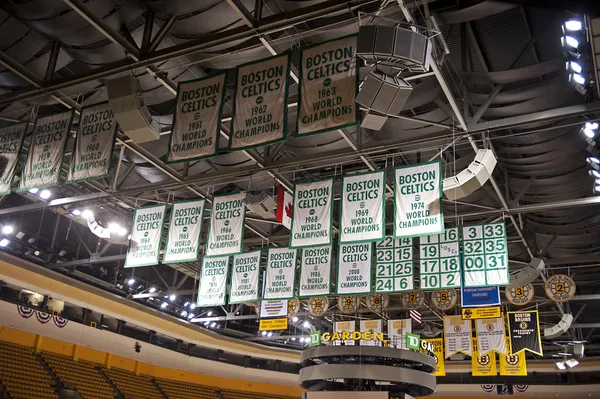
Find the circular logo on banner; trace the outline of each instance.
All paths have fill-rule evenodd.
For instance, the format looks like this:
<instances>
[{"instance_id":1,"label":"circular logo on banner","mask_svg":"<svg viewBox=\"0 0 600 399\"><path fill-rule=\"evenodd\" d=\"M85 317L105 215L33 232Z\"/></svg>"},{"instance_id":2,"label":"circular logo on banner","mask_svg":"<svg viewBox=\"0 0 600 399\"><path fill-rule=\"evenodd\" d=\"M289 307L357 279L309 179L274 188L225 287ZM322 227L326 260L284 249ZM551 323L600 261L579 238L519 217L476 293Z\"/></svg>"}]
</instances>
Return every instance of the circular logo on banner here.
<instances>
[{"instance_id":1,"label":"circular logo on banner","mask_svg":"<svg viewBox=\"0 0 600 399\"><path fill-rule=\"evenodd\" d=\"M478 356L477 361L478 363L483 366L487 366L490 362L490 356L487 354L484 355L479 357Z\"/></svg>"},{"instance_id":2,"label":"circular logo on banner","mask_svg":"<svg viewBox=\"0 0 600 399\"><path fill-rule=\"evenodd\" d=\"M386 294L372 294L365 297L365 301L368 309L375 313L384 311L389 304L389 296Z\"/></svg>"},{"instance_id":3,"label":"circular logo on banner","mask_svg":"<svg viewBox=\"0 0 600 399\"><path fill-rule=\"evenodd\" d=\"M556 302L564 302L568 301L575 295L576 287L575 283L572 278L566 275L562 274L557 274L550 277L546 280L545 289L546 295L552 300Z\"/></svg>"},{"instance_id":4,"label":"circular logo on banner","mask_svg":"<svg viewBox=\"0 0 600 399\"><path fill-rule=\"evenodd\" d=\"M342 313L349 314L355 313L358 309L359 303L359 298L356 296L345 296L341 297L338 297L338 308Z\"/></svg>"},{"instance_id":5,"label":"circular logo on banner","mask_svg":"<svg viewBox=\"0 0 600 399\"><path fill-rule=\"evenodd\" d=\"M510 355L506 356L506 362L511 365L517 365L519 362L519 355L517 354L512 354L514 355Z\"/></svg>"},{"instance_id":6,"label":"circular logo on banner","mask_svg":"<svg viewBox=\"0 0 600 399\"><path fill-rule=\"evenodd\" d=\"M494 329L495 328L493 324L487 324L486 326L486 330L490 332L492 332Z\"/></svg>"},{"instance_id":7,"label":"circular logo on banner","mask_svg":"<svg viewBox=\"0 0 600 399\"><path fill-rule=\"evenodd\" d=\"M518 306L523 306L529 303L533 299L534 293L534 288L532 284L528 284L523 287L505 288L505 296L509 303Z\"/></svg>"},{"instance_id":8,"label":"circular logo on banner","mask_svg":"<svg viewBox=\"0 0 600 399\"><path fill-rule=\"evenodd\" d=\"M415 310L421 307L424 303L425 296L423 291L419 289L415 289L415 290L404 293L402 297L402 304L405 309Z\"/></svg>"},{"instance_id":9,"label":"circular logo on banner","mask_svg":"<svg viewBox=\"0 0 600 399\"><path fill-rule=\"evenodd\" d=\"M294 317L299 312L301 303L300 302L299 298L295 297L294 299L290 300L288 300L288 317Z\"/></svg>"},{"instance_id":10,"label":"circular logo on banner","mask_svg":"<svg viewBox=\"0 0 600 399\"><path fill-rule=\"evenodd\" d=\"M454 328L453 327L455 333L460 333L461 329L461 326L459 325L455 325Z\"/></svg>"},{"instance_id":11,"label":"circular logo on banner","mask_svg":"<svg viewBox=\"0 0 600 399\"><path fill-rule=\"evenodd\" d=\"M456 306L458 297L456 290L452 289L439 289L431 292L430 296L430 300L434 307L440 310L448 310Z\"/></svg>"},{"instance_id":12,"label":"circular logo on banner","mask_svg":"<svg viewBox=\"0 0 600 399\"><path fill-rule=\"evenodd\" d=\"M321 296L317 297L311 297L308 301L308 312L313 316L319 317L324 315L329 308L329 298L325 296Z\"/></svg>"},{"instance_id":13,"label":"circular logo on banner","mask_svg":"<svg viewBox=\"0 0 600 399\"><path fill-rule=\"evenodd\" d=\"M495 390L496 385L487 384L485 385L481 385L481 388L486 392L490 393Z\"/></svg>"}]
</instances>

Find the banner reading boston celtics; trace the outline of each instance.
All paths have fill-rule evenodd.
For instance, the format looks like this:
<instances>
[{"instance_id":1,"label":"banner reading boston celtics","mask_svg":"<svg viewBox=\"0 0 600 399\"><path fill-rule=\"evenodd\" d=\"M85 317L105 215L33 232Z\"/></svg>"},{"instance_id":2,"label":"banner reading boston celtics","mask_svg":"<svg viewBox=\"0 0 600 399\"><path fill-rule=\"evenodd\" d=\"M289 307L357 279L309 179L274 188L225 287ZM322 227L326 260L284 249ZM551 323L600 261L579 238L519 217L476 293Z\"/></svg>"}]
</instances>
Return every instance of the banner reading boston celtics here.
<instances>
[{"instance_id":1,"label":"banner reading boston celtics","mask_svg":"<svg viewBox=\"0 0 600 399\"><path fill-rule=\"evenodd\" d=\"M372 259L372 243L362 243L360 244L343 244L339 245L337 276L337 294L344 295L371 293Z\"/></svg>"},{"instance_id":2,"label":"banner reading boston celtics","mask_svg":"<svg viewBox=\"0 0 600 399\"><path fill-rule=\"evenodd\" d=\"M118 126L115 116L108 101L82 108L76 137L68 175L67 183L102 178L106 176L110 167Z\"/></svg>"},{"instance_id":3,"label":"banner reading boston celtics","mask_svg":"<svg viewBox=\"0 0 600 399\"><path fill-rule=\"evenodd\" d=\"M295 187L294 196L292 218L292 227L290 233L290 247L294 248L327 245L332 244L332 232L333 194L333 186L334 180L332 178L319 181L296 183Z\"/></svg>"},{"instance_id":4,"label":"banner reading boston celtics","mask_svg":"<svg viewBox=\"0 0 600 399\"><path fill-rule=\"evenodd\" d=\"M441 199L442 195L441 162L436 161L416 165L399 167L395 169L395 181L394 194L395 200L394 237L399 238L443 233L444 229L444 223Z\"/></svg>"},{"instance_id":5,"label":"banner reading boston celtics","mask_svg":"<svg viewBox=\"0 0 600 399\"><path fill-rule=\"evenodd\" d=\"M284 139L287 135L287 109L288 87L287 81L289 74L291 56L288 52L283 54L239 66L237 70L237 78L233 109L232 126L229 146L229 150L239 150L273 143Z\"/></svg>"},{"instance_id":6,"label":"banner reading boston celtics","mask_svg":"<svg viewBox=\"0 0 600 399\"><path fill-rule=\"evenodd\" d=\"M176 263L197 261L200 244L200 234L202 225L205 201L203 198L199 200L183 201L175 202L172 207L167 239L167 243L163 260L164 263Z\"/></svg>"},{"instance_id":7,"label":"banner reading boston celtics","mask_svg":"<svg viewBox=\"0 0 600 399\"><path fill-rule=\"evenodd\" d=\"M178 83L177 100L167 155L167 162L172 163L204 158L216 155L219 147L221 115L225 93L226 73Z\"/></svg>"},{"instance_id":8,"label":"banner reading boston celtics","mask_svg":"<svg viewBox=\"0 0 600 399\"><path fill-rule=\"evenodd\" d=\"M206 256L215 256L236 254L242 252L243 237L244 231L245 207L244 200L247 194L243 193L220 196L214 196L210 221L210 225L206 249Z\"/></svg>"},{"instance_id":9,"label":"banner reading boston celtics","mask_svg":"<svg viewBox=\"0 0 600 399\"><path fill-rule=\"evenodd\" d=\"M332 256L333 258L332 245L319 247L309 248L303 248L302 253L301 268L299 290L299 297L308 297L326 295L330 295Z\"/></svg>"},{"instance_id":10,"label":"banner reading boston celtics","mask_svg":"<svg viewBox=\"0 0 600 399\"><path fill-rule=\"evenodd\" d=\"M263 299L290 299L294 297L296 262L297 250L288 248L270 248L268 251L267 261L266 280L264 286Z\"/></svg>"},{"instance_id":11,"label":"banner reading boston celtics","mask_svg":"<svg viewBox=\"0 0 600 399\"><path fill-rule=\"evenodd\" d=\"M254 302L258 301L259 297L258 291L259 287L259 274L261 255L261 250L240 254L233 256L230 291L229 298L229 304L235 304L249 302Z\"/></svg>"},{"instance_id":12,"label":"banner reading boston celtics","mask_svg":"<svg viewBox=\"0 0 600 399\"><path fill-rule=\"evenodd\" d=\"M213 257L203 257L202 267L196 304L200 307L226 305L225 297L229 263L229 256Z\"/></svg>"},{"instance_id":13,"label":"banner reading boston celtics","mask_svg":"<svg viewBox=\"0 0 600 399\"><path fill-rule=\"evenodd\" d=\"M0 196L6 195L11 193L11 188L15 171L23 141L27 130L28 122L23 122L0 128L0 158L2 164L2 168L0 172Z\"/></svg>"},{"instance_id":14,"label":"banner reading boston celtics","mask_svg":"<svg viewBox=\"0 0 600 399\"><path fill-rule=\"evenodd\" d=\"M18 191L26 191L33 188L42 188L57 185L61 169L63 156L68 139L73 113L73 111L42 117L36 120L34 125L33 136L26 163L22 171L21 178Z\"/></svg>"},{"instance_id":15,"label":"banner reading boston celtics","mask_svg":"<svg viewBox=\"0 0 600 399\"><path fill-rule=\"evenodd\" d=\"M357 61L356 52L357 36L353 35L314 45L302 50L300 57L301 61L299 89L299 96L300 100L297 123L297 135L315 134L358 124L360 114L355 102L356 95L358 94L359 76L357 72Z\"/></svg>"},{"instance_id":16,"label":"banner reading boston celtics","mask_svg":"<svg viewBox=\"0 0 600 399\"><path fill-rule=\"evenodd\" d=\"M340 242L346 243L383 240L385 235L385 171L378 171L344 176L342 180L342 190L340 236Z\"/></svg>"},{"instance_id":17,"label":"banner reading boston celtics","mask_svg":"<svg viewBox=\"0 0 600 399\"><path fill-rule=\"evenodd\" d=\"M153 205L135 209L129 249L125 261L125 268L133 267L154 265L158 263L165 214L166 212L166 205Z\"/></svg>"}]
</instances>

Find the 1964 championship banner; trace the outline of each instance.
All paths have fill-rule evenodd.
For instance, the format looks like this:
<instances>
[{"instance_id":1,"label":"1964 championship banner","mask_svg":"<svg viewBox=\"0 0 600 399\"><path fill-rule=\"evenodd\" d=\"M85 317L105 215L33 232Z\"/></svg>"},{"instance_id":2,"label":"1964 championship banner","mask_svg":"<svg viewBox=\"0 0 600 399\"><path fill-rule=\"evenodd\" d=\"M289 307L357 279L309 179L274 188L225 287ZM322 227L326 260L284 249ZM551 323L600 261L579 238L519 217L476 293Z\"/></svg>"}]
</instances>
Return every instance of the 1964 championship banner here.
<instances>
[{"instance_id":1,"label":"1964 championship banner","mask_svg":"<svg viewBox=\"0 0 600 399\"><path fill-rule=\"evenodd\" d=\"M29 122L24 122L11 125L0 129L0 152L4 159L2 167L0 170L0 196L9 194L11 191L11 187L20 152L27 128Z\"/></svg>"}]
</instances>

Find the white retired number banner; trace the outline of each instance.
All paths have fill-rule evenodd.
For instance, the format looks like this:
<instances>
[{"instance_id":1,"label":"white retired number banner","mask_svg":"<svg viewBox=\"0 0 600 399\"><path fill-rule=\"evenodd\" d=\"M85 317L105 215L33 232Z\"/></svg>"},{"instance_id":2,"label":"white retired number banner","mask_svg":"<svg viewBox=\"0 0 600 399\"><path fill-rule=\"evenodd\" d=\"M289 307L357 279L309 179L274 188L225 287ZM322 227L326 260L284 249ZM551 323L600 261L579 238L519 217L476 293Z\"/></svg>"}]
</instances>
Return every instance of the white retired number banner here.
<instances>
[{"instance_id":1,"label":"white retired number banner","mask_svg":"<svg viewBox=\"0 0 600 399\"><path fill-rule=\"evenodd\" d=\"M292 299L294 295L297 250L288 248L270 248L268 251L266 276L266 280L264 286L263 299Z\"/></svg>"},{"instance_id":2,"label":"white retired number banner","mask_svg":"<svg viewBox=\"0 0 600 399\"><path fill-rule=\"evenodd\" d=\"M500 354L506 355L508 354L506 344L504 325L504 319L502 318L482 319L476 319L475 322L477 341L479 350L479 355L482 356L491 351L495 351Z\"/></svg>"},{"instance_id":3,"label":"white retired number banner","mask_svg":"<svg viewBox=\"0 0 600 399\"><path fill-rule=\"evenodd\" d=\"M200 244L200 235L202 227L205 199L197 200L175 202L172 207L165 253L163 260L164 263L173 263L197 261Z\"/></svg>"},{"instance_id":4,"label":"white retired number banner","mask_svg":"<svg viewBox=\"0 0 600 399\"><path fill-rule=\"evenodd\" d=\"M49 187L58 184L62 161L68 139L73 114L73 110L64 113L38 118L35 122L32 141L26 162L21 175L21 179L19 183L19 191L26 191L33 188L40 188Z\"/></svg>"},{"instance_id":5,"label":"white retired number banner","mask_svg":"<svg viewBox=\"0 0 600 399\"><path fill-rule=\"evenodd\" d=\"M332 244L332 228L333 192L334 179L327 179L313 182L296 183L295 187L294 196L292 218L292 227L290 233L290 248L308 247Z\"/></svg>"},{"instance_id":6,"label":"white retired number banner","mask_svg":"<svg viewBox=\"0 0 600 399\"><path fill-rule=\"evenodd\" d=\"M276 56L239 66L237 70L237 79L232 121L232 129L229 146L229 150L240 150L270 144L284 139L287 135L287 101L288 79L291 59L290 54L285 54Z\"/></svg>"},{"instance_id":7,"label":"white retired number banner","mask_svg":"<svg viewBox=\"0 0 600 399\"><path fill-rule=\"evenodd\" d=\"M441 175L442 169L440 160L411 166L395 168L395 199L394 236L397 238L444 233L444 223L442 203L442 180Z\"/></svg>"},{"instance_id":8,"label":"white retired number banner","mask_svg":"<svg viewBox=\"0 0 600 399\"><path fill-rule=\"evenodd\" d=\"M403 349L407 349L406 342L406 333L412 333L412 319L407 319L387 320L389 346L394 348Z\"/></svg>"},{"instance_id":9,"label":"white retired number banner","mask_svg":"<svg viewBox=\"0 0 600 399\"><path fill-rule=\"evenodd\" d=\"M218 143L220 134L221 115L225 93L226 77L225 72L217 75L179 83L177 93L177 101L167 155L167 162L171 163L203 158L213 156L217 154L219 147Z\"/></svg>"},{"instance_id":10,"label":"white retired number banner","mask_svg":"<svg viewBox=\"0 0 600 399\"><path fill-rule=\"evenodd\" d=\"M21 149L28 126L28 122L24 122L22 123L14 124L0 129L0 152L2 160L2 166L0 169L0 196L6 195L11 193L11 188L16 167L19 157L19 153Z\"/></svg>"},{"instance_id":11,"label":"white retired number banner","mask_svg":"<svg viewBox=\"0 0 600 399\"><path fill-rule=\"evenodd\" d=\"M67 183L103 178L107 175L110 167L118 126L115 116L108 101L107 102L91 105L82 109L73 152L70 165Z\"/></svg>"},{"instance_id":12,"label":"white retired number banner","mask_svg":"<svg viewBox=\"0 0 600 399\"><path fill-rule=\"evenodd\" d=\"M457 315L455 316L444 316L443 320L444 328L445 352L445 358L448 358L457 353L460 352L468 356L472 356L473 349L472 348L471 319L465 320L462 319L461 315Z\"/></svg>"},{"instance_id":13,"label":"white retired number banner","mask_svg":"<svg viewBox=\"0 0 600 399\"><path fill-rule=\"evenodd\" d=\"M378 171L346 176L342 177L342 189L340 237L340 242L345 243L383 240L385 233L385 171Z\"/></svg>"},{"instance_id":14,"label":"white retired number banner","mask_svg":"<svg viewBox=\"0 0 600 399\"><path fill-rule=\"evenodd\" d=\"M361 244L342 244L339 246L337 278L337 294L344 295L371 293L371 285L372 247L372 243L363 243Z\"/></svg>"},{"instance_id":15,"label":"white retired number banner","mask_svg":"<svg viewBox=\"0 0 600 399\"><path fill-rule=\"evenodd\" d=\"M299 297L306 297L330 295L332 256L332 246L322 246L324 247L304 248L302 252L301 268L299 290Z\"/></svg>"},{"instance_id":16,"label":"white retired number banner","mask_svg":"<svg viewBox=\"0 0 600 399\"><path fill-rule=\"evenodd\" d=\"M240 254L233 256L230 291L229 298L229 304L235 304L258 301L259 297L258 291L259 287L259 276L260 270L261 250Z\"/></svg>"},{"instance_id":17,"label":"white retired number banner","mask_svg":"<svg viewBox=\"0 0 600 399\"><path fill-rule=\"evenodd\" d=\"M215 258L205 257L203 259L202 268L196 304L200 307L226 305L225 297L229 263L229 256L213 257Z\"/></svg>"},{"instance_id":18,"label":"white retired number banner","mask_svg":"<svg viewBox=\"0 0 600 399\"><path fill-rule=\"evenodd\" d=\"M206 249L206 256L215 256L236 254L242 252L245 212L245 205L244 200L247 194L243 193L223 196L214 196L213 201L210 222L210 226Z\"/></svg>"},{"instance_id":19,"label":"white retired number banner","mask_svg":"<svg viewBox=\"0 0 600 399\"><path fill-rule=\"evenodd\" d=\"M356 54L357 36L353 35L318 44L302 50L300 57L301 61L299 92L300 103L297 124L297 136L319 133L354 125L359 122L359 111L354 100L358 94L359 76L357 69L357 58Z\"/></svg>"},{"instance_id":20,"label":"white retired number banner","mask_svg":"<svg viewBox=\"0 0 600 399\"><path fill-rule=\"evenodd\" d=\"M151 206L136 208L134 214L133 223L129 248L125 262L125 268L154 265L158 263L165 214L166 212L166 205L155 205Z\"/></svg>"}]
</instances>

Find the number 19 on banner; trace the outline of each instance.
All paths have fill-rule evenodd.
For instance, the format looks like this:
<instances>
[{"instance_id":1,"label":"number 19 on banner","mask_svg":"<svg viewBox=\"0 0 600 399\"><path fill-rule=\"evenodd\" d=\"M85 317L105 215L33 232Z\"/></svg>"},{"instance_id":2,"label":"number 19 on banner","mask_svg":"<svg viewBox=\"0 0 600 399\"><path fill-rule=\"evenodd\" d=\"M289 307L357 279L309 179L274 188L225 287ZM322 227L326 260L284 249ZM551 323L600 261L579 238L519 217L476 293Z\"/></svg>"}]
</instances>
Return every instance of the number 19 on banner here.
<instances>
[{"instance_id":1,"label":"number 19 on banner","mask_svg":"<svg viewBox=\"0 0 600 399\"><path fill-rule=\"evenodd\" d=\"M459 253L458 228L446 229L444 234L424 236L420 237L420 288L426 290L448 288L456 288L461 287Z\"/></svg>"}]
</instances>

